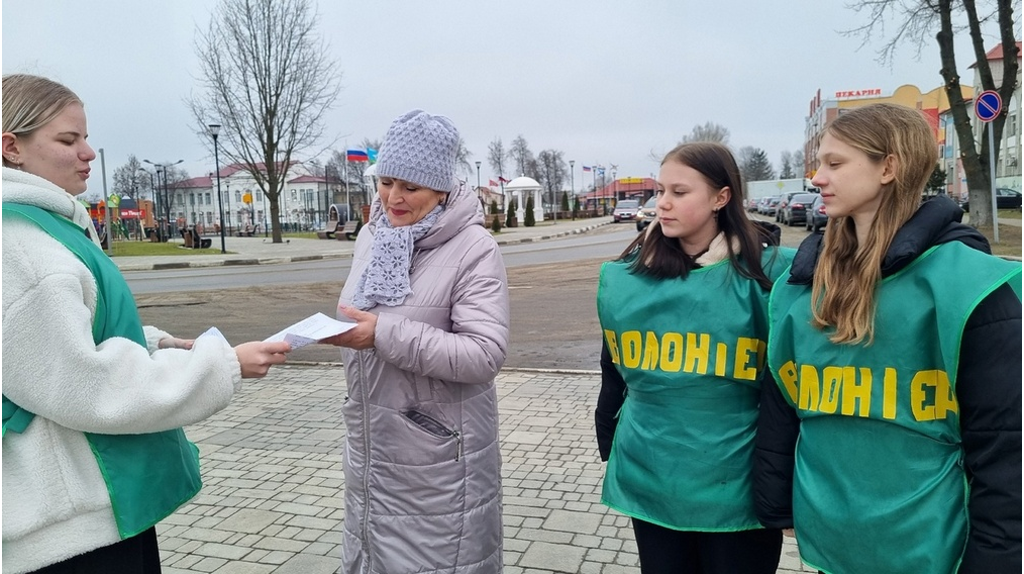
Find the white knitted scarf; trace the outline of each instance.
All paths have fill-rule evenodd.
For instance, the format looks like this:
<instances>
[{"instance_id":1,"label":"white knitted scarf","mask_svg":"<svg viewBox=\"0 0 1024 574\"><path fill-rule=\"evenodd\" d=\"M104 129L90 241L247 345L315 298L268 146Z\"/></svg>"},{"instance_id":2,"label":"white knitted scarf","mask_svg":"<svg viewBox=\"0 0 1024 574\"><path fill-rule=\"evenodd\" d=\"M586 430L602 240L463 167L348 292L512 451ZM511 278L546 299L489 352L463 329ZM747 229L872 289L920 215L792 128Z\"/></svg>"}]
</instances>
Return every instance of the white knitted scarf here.
<instances>
[{"instance_id":1,"label":"white knitted scarf","mask_svg":"<svg viewBox=\"0 0 1024 574\"><path fill-rule=\"evenodd\" d=\"M373 237L370 260L359 280L352 305L361 310L367 310L379 304L394 307L402 304L412 292L410 285L411 260L415 241L424 236L434 225L443 211L443 207L438 205L420 220L410 225L395 227L391 225L386 213L382 213L377 222Z\"/></svg>"}]
</instances>

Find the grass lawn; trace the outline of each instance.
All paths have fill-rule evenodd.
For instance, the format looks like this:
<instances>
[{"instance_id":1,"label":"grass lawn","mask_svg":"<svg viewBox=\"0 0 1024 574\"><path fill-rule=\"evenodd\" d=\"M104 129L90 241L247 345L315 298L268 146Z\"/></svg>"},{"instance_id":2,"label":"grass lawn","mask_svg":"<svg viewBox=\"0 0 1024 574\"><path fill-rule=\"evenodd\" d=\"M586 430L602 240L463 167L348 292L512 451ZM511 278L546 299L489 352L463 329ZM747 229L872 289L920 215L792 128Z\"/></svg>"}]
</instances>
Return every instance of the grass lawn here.
<instances>
[{"instance_id":1,"label":"grass lawn","mask_svg":"<svg viewBox=\"0 0 1024 574\"><path fill-rule=\"evenodd\" d=\"M155 243L148 241L115 241L113 247L113 256L163 256L186 255L221 255L220 250L211 248L203 249L185 249L182 243L178 242Z\"/></svg>"},{"instance_id":2,"label":"grass lawn","mask_svg":"<svg viewBox=\"0 0 1024 574\"><path fill-rule=\"evenodd\" d=\"M993 241L993 230L992 226L979 227L978 229L990 242L993 254L1003 256L1013 256L1018 258L1022 258L1022 229L1020 226L1008 225L999 225L999 231L1000 241L998 244ZM1017 217L1020 218L1020 211L1017 211ZM1000 217L1005 217L1001 210Z\"/></svg>"}]
</instances>

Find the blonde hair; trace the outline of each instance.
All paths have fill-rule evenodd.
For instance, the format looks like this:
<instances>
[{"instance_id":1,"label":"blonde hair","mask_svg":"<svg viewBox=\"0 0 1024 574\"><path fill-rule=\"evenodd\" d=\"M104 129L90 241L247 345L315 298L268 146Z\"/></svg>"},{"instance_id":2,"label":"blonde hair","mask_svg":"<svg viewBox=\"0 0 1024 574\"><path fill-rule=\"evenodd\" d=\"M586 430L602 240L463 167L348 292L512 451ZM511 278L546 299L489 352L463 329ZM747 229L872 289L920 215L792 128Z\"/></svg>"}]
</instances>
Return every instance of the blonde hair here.
<instances>
[{"instance_id":1,"label":"blonde hair","mask_svg":"<svg viewBox=\"0 0 1024 574\"><path fill-rule=\"evenodd\" d=\"M24 137L30 136L33 132L51 121L70 104L82 104L80 98L64 85L42 77L24 74L3 75L2 84L2 132ZM13 167L4 157L3 165Z\"/></svg>"},{"instance_id":2,"label":"blonde hair","mask_svg":"<svg viewBox=\"0 0 1024 574\"><path fill-rule=\"evenodd\" d=\"M893 104L873 104L846 112L831 122L823 132L865 153L872 162L892 161L894 180L882 186L880 204L863 245L858 244L854 220L850 217L837 217L826 227L823 249L815 269L812 286L813 325L818 328L835 327L829 339L835 343L873 343L876 288L881 279L881 264L897 231L910 219L920 204L922 193L937 161L937 145L930 126L918 110Z\"/></svg>"}]
</instances>

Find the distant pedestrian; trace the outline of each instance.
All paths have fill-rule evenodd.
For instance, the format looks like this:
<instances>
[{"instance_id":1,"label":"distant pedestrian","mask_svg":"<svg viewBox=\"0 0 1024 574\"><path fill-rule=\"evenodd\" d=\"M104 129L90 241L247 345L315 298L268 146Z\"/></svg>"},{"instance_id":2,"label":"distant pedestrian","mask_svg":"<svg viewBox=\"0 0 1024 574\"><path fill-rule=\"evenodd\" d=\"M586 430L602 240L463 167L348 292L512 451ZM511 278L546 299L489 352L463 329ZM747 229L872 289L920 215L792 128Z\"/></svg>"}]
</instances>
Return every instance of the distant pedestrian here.
<instances>
[{"instance_id":1,"label":"distant pedestrian","mask_svg":"<svg viewBox=\"0 0 1024 574\"><path fill-rule=\"evenodd\" d=\"M657 217L617 260L603 265L596 304L605 339L601 359L602 385L596 412L597 439L602 460L608 460L602 502L631 517L643 573L774 574L780 559L782 531L762 529L754 512L753 471L754 435L762 386L775 386L764 365L769 287L789 264L791 251L768 245L774 242L771 232L749 220L743 208L743 184L735 159L726 147L712 143L688 143L675 148L663 159L657 182Z\"/></svg>"},{"instance_id":2,"label":"distant pedestrian","mask_svg":"<svg viewBox=\"0 0 1024 574\"><path fill-rule=\"evenodd\" d=\"M141 574L161 571L155 525L197 494L201 486L197 450L179 427L202 421L228 405L242 378L263 377L272 364L284 363L287 343L246 343L233 348L219 336L185 340L141 323L131 292L114 263L102 252L87 210L75 197L85 191L95 153L87 143L86 116L80 99L66 87L44 78L25 75L3 76L2 180L3 305L2 573L28 572Z\"/></svg>"},{"instance_id":3,"label":"distant pedestrian","mask_svg":"<svg viewBox=\"0 0 1024 574\"><path fill-rule=\"evenodd\" d=\"M456 184L456 156L461 139L449 119L416 110L395 119L385 137L376 162L378 189L367 224L357 238L352 268L339 300L339 319L357 321L357 327L326 342L342 346L348 392L344 412L346 428L343 571L350 574L432 572L493 574L502 571L502 531L498 411L494 380L505 360L509 334L509 299L505 267L496 242L483 226L483 211L472 190Z\"/></svg>"},{"instance_id":4,"label":"distant pedestrian","mask_svg":"<svg viewBox=\"0 0 1024 574\"><path fill-rule=\"evenodd\" d=\"M760 476L769 479L759 485L759 514L768 526L795 528L802 559L810 566L831 573L999 573L1021 571L1021 264L991 257L986 239L976 230L959 223L963 212L946 196L919 202L938 157L932 129L918 110L889 103L847 110L827 126L820 141L814 185L820 188L829 222L824 234L811 234L800 247L790 272L773 287L768 361L779 385L766 396L758 437Z\"/></svg>"}]
</instances>

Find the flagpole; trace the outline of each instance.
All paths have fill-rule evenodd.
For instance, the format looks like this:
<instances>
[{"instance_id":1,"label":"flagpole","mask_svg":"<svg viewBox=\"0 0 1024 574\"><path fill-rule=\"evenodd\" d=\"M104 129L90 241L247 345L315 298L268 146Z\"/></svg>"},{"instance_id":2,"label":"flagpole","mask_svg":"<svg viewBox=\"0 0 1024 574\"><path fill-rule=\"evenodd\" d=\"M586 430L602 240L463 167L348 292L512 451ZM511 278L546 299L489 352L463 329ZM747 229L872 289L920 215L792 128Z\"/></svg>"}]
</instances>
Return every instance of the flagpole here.
<instances>
[{"instance_id":1,"label":"flagpole","mask_svg":"<svg viewBox=\"0 0 1024 574\"><path fill-rule=\"evenodd\" d=\"M343 178L344 176L346 199L346 222L352 219L352 214L349 187L349 183L347 175L347 169L349 164L347 142L345 147L346 151L345 154L344 171Z\"/></svg>"}]
</instances>

